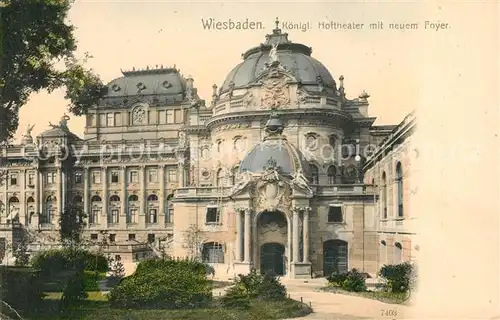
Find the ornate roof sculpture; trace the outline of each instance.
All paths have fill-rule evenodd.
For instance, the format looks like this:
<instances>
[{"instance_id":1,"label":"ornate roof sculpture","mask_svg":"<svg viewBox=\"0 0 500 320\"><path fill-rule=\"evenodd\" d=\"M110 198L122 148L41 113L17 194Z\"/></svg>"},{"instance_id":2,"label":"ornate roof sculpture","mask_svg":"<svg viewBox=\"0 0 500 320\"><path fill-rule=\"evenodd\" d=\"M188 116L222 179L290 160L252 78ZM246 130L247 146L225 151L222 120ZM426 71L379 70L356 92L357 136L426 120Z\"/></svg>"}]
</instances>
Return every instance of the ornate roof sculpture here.
<instances>
[{"instance_id":1,"label":"ornate roof sculpture","mask_svg":"<svg viewBox=\"0 0 500 320\"><path fill-rule=\"evenodd\" d=\"M69 130L67 123L70 118L66 113L60 118L60 120L58 124L53 124L49 122L49 126L52 128L41 133L39 136L40 137L48 138L53 137L66 137L75 138L79 138Z\"/></svg>"},{"instance_id":2,"label":"ornate roof sculpture","mask_svg":"<svg viewBox=\"0 0 500 320\"><path fill-rule=\"evenodd\" d=\"M317 60L311 57L312 49L304 45L290 41L287 33L282 33L278 26L279 22L277 21L276 27L271 34L266 35L266 41L258 46L248 50L242 55L244 60L239 64L229 73L220 89L220 94L240 88L244 88L255 83L259 77L268 67L274 63L279 62L282 68L286 69L302 86L306 90L312 92L326 91L328 95L335 96L337 89L336 82L326 67Z\"/></svg>"}]
</instances>

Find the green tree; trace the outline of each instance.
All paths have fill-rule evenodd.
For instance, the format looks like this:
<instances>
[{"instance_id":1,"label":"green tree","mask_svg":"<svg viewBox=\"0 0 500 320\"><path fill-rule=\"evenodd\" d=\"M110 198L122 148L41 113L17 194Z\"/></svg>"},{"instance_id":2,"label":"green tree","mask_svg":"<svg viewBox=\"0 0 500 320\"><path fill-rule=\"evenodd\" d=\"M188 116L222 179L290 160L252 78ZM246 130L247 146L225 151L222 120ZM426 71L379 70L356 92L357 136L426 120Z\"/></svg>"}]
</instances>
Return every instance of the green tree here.
<instances>
[{"instance_id":1,"label":"green tree","mask_svg":"<svg viewBox=\"0 0 500 320\"><path fill-rule=\"evenodd\" d=\"M46 89L50 92L61 87L66 88L66 97L69 101L69 111L76 115L84 114L87 108L97 103L101 95L103 86L98 76L91 70L84 67L85 61L78 61L74 54L77 48L77 42L74 36L74 26L68 22L67 16L74 0L0 0L0 142L5 143L12 138L19 125L18 111L28 100L31 94Z\"/></svg>"},{"instance_id":2,"label":"green tree","mask_svg":"<svg viewBox=\"0 0 500 320\"><path fill-rule=\"evenodd\" d=\"M63 244L67 243L74 244L79 244L82 239L81 235L86 224L85 221L86 215L83 211L81 207L75 204L71 203L66 206L64 211L61 215L59 220L60 228L60 237Z\"/></svg>"}]
</instances>

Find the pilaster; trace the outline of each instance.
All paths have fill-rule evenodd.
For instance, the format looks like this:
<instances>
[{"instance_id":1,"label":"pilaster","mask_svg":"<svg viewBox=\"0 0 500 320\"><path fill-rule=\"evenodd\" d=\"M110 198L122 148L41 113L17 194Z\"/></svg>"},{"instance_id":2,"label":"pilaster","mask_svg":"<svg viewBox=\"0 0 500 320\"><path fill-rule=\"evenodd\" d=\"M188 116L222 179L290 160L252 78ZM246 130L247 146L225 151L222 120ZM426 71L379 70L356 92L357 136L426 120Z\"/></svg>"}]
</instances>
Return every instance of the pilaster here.
<instances>
[{"instance_id":1,"label":"pilaster","mask_svg":"<svg viewBox=\"0 0 500 320\"><path fill-rule=\"evenodd\" d=\"M127 218L126 220L127 210L128 201L127 196L127 177L126 175L127 171L127 167L125 166L121 166L120 168L121 178L120 183L121 181L121 201L120 212L119 223L120 229L124 229L126 228L126 224Z\"/></svg>"},{"instance_id":2,"label":"pilaster","mask_svg":"<svg viewBox=\"0 0 500 320\"><path fill-rule=\"evenodd\" d=\"M109 219L108 218L110 213L109 210L109 204L108 206L109 200L108 192L107 179L107 169L106 167L102 167L101 175L102 189L103 194L102 201L102 206L101 217L99 217L99 222L108 224L109 223Z\"/></svg>"}]
</instances>

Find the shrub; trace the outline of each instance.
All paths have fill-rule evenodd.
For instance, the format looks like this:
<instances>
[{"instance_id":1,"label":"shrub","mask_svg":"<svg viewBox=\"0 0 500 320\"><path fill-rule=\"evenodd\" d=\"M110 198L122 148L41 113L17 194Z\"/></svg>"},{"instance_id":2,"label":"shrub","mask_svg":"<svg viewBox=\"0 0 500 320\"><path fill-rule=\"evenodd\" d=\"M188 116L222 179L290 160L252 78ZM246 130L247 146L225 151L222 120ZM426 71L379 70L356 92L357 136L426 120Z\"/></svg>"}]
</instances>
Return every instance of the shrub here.
<instances>
[{"instance_id":1,"label":"shrub","mask_svg":"<svg viewBox=\"0 0 500 320\"><path fill-rule=\"evenodd\" d=\"M42 283L39 276L39 272L27 267L10 267L0 266L0 295L1 299L5 301L15 308L23 309L24 308L36 308L42 301L43 296Z\"/></svg>"},{"instance_id":2,"label":"shrub","mask_svg":"<svg viewBox=\"0 0 500 320\"><path fill-rule=\"evenodd\" d=\"M406 292L411 289L415 285L416 281L416 271L413 265L409 262L405 262L400 264L392 265L385 265L381 268L379 272L379 276L387 282L386 290L390 292L399 293Z\"/></svg>"},{"instance_id":3,"label":"shrub","mask_svg":"<svg viewBox=\"0 0 500 320\"><path fill-rule=\"evenodd\" d=\"M111 258L108 260L110 275L107 280L107 283L109 287L113 287L117 285L124 278L125 274L125 269L123 264L120 260L116 260Z\"/></svg>"},{"instance_id":4,"label":"shrub","mask_svg":"<svg viewBox=\"0 0 500 320\"><path fill-rule=\"evenodd\" d=\"M228 289L222 300L224 305L227 307L241 307L245 308L249 306L252 299L272 300L277 301L286 299L287 292L285 287L280 282L276 275L271 273L259 274L253 268L249 274L245 275L240 274L235 281L234 285Z\"/></svg>"},{"instance_id":5,"label":"shrub","mask_svg":"<svg viewBox=\"0 0 500 320\"><path fill-rule=\"evenodd\" d=\"M152 259L140 263L133 275L125 278L114 288L110 291L109 301L113 307L136 309L160 308L173 309L195 308L205 306L212 300L212 287L211 282L206 279L204 264L195 261L185 260Z\"/></svg>"},{"instance_id":6,"label":"shrub","mask_svg":"<svg viewBox=\"0 0 500 320\"><path fill-rule=\"evenodd\" d=\"M348 272L343 272L345 273L333 273L329 276L327 278L328 282L333 285L336 286L341 287L343 283L347 278Z\"/></svg>"},{"instance_id":7,"label":"shrub","mask_svg":"<svg viewBox=\"0 0 500 320\"><path fill-rule=\"evenodd\" d=\"M346 278L342 283L342 289L349 291L356 292L362 292L366 291L367 287L366 288L365 277L356 269L352 269L352 270L348 272Z\"/></svg>"},{"instance_id":8,"label":"shrub","mask_svg":"<svg viewBox=\"0 0 500 320\"><path fill-rule=\"evenodd\" d=\"M91 271L96 271L103 272L107 271L108 267L107 259L101 254L89 252L80 248L66 247L68 248L46 250L40 252L32 258L31 263L33 267L40 270L44 274L56 274L65 270L78 270L83 269Z\"/></svg>"},{"instance_id":9,"label":"shrub","mask_svg":"<svg viewBox=\"0 0 500 320\"><path fill-rule=\"evenodd\" d=\"M84 271L78 271L73 275L69 278L64 289L63 294L60 301L62 310L75 305L80 301L85 299L89 296L85 290L85 286Z\"/></svg>"}]
</instances>

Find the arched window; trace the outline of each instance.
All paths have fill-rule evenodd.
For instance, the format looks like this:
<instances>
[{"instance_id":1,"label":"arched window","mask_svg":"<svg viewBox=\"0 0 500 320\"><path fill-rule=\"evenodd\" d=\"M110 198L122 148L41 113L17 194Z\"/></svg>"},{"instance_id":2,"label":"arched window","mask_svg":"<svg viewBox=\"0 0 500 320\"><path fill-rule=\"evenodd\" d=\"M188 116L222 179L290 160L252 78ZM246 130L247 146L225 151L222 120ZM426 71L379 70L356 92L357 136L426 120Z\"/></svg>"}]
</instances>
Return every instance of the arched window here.
<instances>
[{"instance_id":1,"label":"arched window","mask_svg":"<svg viewBox=\"0 0 500 320\"><path fill-rule=\"evenodd\" d=\"M35 202L33 197L30 197L27 199L27 203L31 203ZM1 201L0 203L0 208L1 206Z\"/></svg>"},{"instance_id":2,"label":"arched window","mask_svg":"<svg viewBox=\"0 0 500 320\"><path fill-rule=\"evenodd\" d=\"M137 223L138 211L137 203L135 203L139 200L137 195L130 195L128 199L128 210L126 218L126 223L131 224Z\"/></svg>"},{"instance_id":3,"label":"arched window","mask_svg":"<svg viewBox=\"0 0 500 320\"><path fill-rule=\"evenodd\" d=\"M220 153L222 152L222 141L218 140L220 141L217 141L217 152Z\"/></svg>"},{"instance_id":4,"label":"arched window","mask_svg":"<svg viewBox=\"0 0 500 320\"><path fill-rule=\"evenodd\" d=\"M91 198L91 202L101 202L102 200L100 196L96 195Z\"/></svg>"},{"instance_id":5,"label":"arched window","mask_svg":"<svg viewBox=\"0 0 500 320\"><path fill-rule=\"evenodd\" d=\"M325 277L334 273L338 274L340 273L344 273L348 271L348 243L342 240L335 239L323 242L323 261L324 265L323 268Z\"/></svg>"},{"instance_id":6,"label":"arched window","mask_svg":"<svg viewBox=\"0 0 500 320\"><path fill-rule=\"evenodd\" d=\"M75 204L79 204L83 203L83 199L80 195L76 195L73 199L73 203Z\"/></svg>"},{"instance_id":7,"label":"arched window","mask_svg":"<svg viewBox=\"0 0 500 320\"><path fill-rule=\"evenodd\" d=\"M398 264L402 262L402 246L399 242L395 242L394 245L393 262L393 264Z\"/></svg>"},{"instance_id":8,"label":"arched window","mask_svg":"<svg viewBox=\"0 0 500 320\"><path fill-rule=\"evenodd\" d=\"M336 169L334 165L332 165L328 167L327 176L328 174L328 183L331 184L335 184L336 182Z\"/></svg>"},{"instance_id":9,"label":"arched window","mask_svg":"<svg viewBox=\"0 0 500 320\"><path fill-rule=\"evenodd\" d=\"M171 224L173 223L173 219L174 209L173 204L171 201L171 200L174 196L173 194L169 194L166 199L167 205L166 211L165 214L165 223L167 224Z\"/></svg>"},{"instance_id":10,"label":"arched window","mask_svg":"<svg viewBox=\"0 0 500 320\"><path fill-rule=\"evenodd\" d=\"M329 145L334 149L336 145L336 136L334 135L330 135L329 138Z\"/></svg>"},{"instance_id":11,"label":"arched window","mask_svg":"<svg viewBox=\"0 0 500 320\"><path fill-rule=\"evenodd\" d=\"M16 197L12 197L9 199L9 203L11 204L15 203L19 203L19 199Z\"/></svg>"},{"instance_id":12,"label":"arched window","mask_svg":"<svg viewBox=\"0 0 500 320\"><path fill-rule=\"evenodd\" d=\"M314 184L319 184L319 170L317 166L313 164L310 164L311 174L311 183Z\"/></svg>"},{"instance_id":13,"label":"arched window","mask_svg":"<svg viewBox=\"0 0 500 320\"><path fill-rule=\"evenodd\" d=\"M386 174L387 173L383 172L382 177L382 189L381 193L382 209L382 217L383 219L387 219L388 214L387 209L387 183Z\"/></svg>"},{"instance_id":14,"label":"arched window","mask_svg":"<svg viewBox=\"0 0 500 320\"><path fill-rule=\"evenodd\" d=\"M102 201L101 197L97 195L94 195L91 199L91 204L92 208L91 211L89 215L89 224L98 224L100 213L101 215L101 208L100 204Z\"/></svg>"},{"instance_id":15,"label":"arched window","mask_svg":"<svg viewBox=\"0 0 500 320\"><path fill-rule=\"evenodd\" d=\"M204 263L224 263L224 249L222 244L215 242L209 242L203 244L202 253L202 258Z\"/></svg>"},{"instance_id":16,"label":"arched window","mask_svg":"<svg viewBox=\"0 0 500 320\"><path fill-rule=\"evenodd\" d=\"M56 197L54 196L48 196L46 200L46 210L45 215L42 215L41 218L41 223L45 223L49 224L52 223L52 218L54 217L55 211Z\"/></svg>"},{"instance_id":17,"label":"arched window","mask_svg":"<svg viewBox=\"0 0 500 320\"><path fill-rule=\"evenodd\" d=\"M109 200L111 202L120 202L120 197L116 195L112 195Z\"/></svg>"},{"instance_id":18,"label":"arched window","mask_svg":"<svg viewBox=\"0 0 500 320\"><path fill-rule=\"evenodd\" d=\"M403 217L403 174L401 162L398 162L396 166L396 181L397 199L398 217Z\"/></svg>"},{"instance_id":19,"label":"arched window","mask_svg":"<svg viewBox=\"0 0 500 320\"><path fill-rule=\"evenodd\" d=\"M136 195L130 195L128 199L129 202L133 202L138 201L138 196Z\"/></svg>"},{"instance_id":20,"label":"arched window","mask_svg":"<svg viewBox=\"0 0 500 320\"><path fill-rule=\"evenodd\" d=\"M217 171L216 178L216 186L218 187L222 187L224 184L224 174L222 169L220 169Z\"/></svg>"},{"instance_id":21,"label":"arched window","mask_svg":"<svg viewBox=\"0 0 500 320\"><path fill-rule=\"evenodd\" d=\"M386 242L387 241L383 240L380 242L379 249L379 265L381 266L387 264L387 249Z\"/></svg>"},{"instance_id":22,"label":"arched window","mask_svg":"<svg viewBox=\"0 0 500 320\"><path fill-rule=\"evenodd\" d=\"M154 194L150 195L149 195L147 199L147 201L158 201L158 197Z\"/></svg>"}]
</instances>

